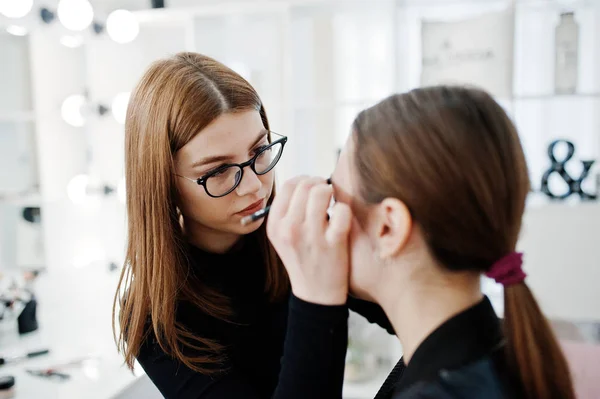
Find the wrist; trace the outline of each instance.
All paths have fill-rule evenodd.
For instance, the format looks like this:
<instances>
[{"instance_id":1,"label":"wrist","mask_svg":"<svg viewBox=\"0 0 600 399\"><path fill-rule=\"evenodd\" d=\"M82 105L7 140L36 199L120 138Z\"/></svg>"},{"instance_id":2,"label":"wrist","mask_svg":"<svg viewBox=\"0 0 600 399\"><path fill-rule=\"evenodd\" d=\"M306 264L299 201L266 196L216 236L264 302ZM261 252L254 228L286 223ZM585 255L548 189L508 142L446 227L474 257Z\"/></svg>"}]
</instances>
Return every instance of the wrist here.
<instances>
[{"instance_id":1,"label":"wrist","mask_svg":"<svg viewBox=\"0 0 600 399\"><path fill-rule=\"evenodd\" d=\"M316 304L318 305L333 306L345 305L347 301L348 292L347 288L342 288L334 290L322 291L304 289L292 286L292 293L298 298L306 302Z\"/></svg>"}]
</instances>

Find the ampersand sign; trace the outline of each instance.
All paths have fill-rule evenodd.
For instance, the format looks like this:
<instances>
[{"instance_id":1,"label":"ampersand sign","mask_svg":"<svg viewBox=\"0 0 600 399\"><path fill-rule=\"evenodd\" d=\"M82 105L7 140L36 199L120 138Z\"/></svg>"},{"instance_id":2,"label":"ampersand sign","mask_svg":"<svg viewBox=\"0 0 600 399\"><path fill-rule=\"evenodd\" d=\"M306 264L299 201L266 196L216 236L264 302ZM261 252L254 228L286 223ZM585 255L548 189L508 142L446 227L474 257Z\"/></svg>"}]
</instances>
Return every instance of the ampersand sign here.
<instances>
[{"instance_id":1,"label":"ampersand sign","mask_svg":"<svg viewBox=\"0 0 600 399\"><path fill-rule=\"evenodd\" d=\"M553 199L565 199L573 194L578 194L581 199L592 200L597 199L597 195L586 193L582 188L582 183L588 176L590 170L595 161L581 161L583 166L583 170L579 178L575 179L566 171L565 166L572 158L575 152L575 147L572 142L565 140L556 140L551 143L548 148L548 155L551 161L551 167L543 174L541 189L547 196ZM568 186L568 191L564 194L560 195L556 195L550 191L548 183L550 176L554 173L558 173ZM567 154L562 161L557 160L554 151L555 147L561 143L565 143L568 149Z\"/></svg>"}]
</instances>

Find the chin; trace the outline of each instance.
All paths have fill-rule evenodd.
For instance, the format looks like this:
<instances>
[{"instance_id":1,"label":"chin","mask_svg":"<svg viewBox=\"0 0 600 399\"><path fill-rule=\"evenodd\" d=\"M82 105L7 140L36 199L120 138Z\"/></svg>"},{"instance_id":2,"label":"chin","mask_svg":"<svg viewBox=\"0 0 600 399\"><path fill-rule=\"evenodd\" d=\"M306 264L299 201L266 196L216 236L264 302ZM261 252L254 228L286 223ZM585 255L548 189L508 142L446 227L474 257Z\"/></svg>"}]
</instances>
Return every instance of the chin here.
<instances>
[{"instance_id":1,"label":"chin","mask_svg":"<svg viewBox=\"0 0 600 399\"><path fill-rule=\"evenodd\" d=\"M266 219L262 218L252 223L245 226L243 226L239 223L240 222L236 223L236 233L241 234L248 234L252 233L256 231L264 224Z\"/></svg>"}]
</instances>

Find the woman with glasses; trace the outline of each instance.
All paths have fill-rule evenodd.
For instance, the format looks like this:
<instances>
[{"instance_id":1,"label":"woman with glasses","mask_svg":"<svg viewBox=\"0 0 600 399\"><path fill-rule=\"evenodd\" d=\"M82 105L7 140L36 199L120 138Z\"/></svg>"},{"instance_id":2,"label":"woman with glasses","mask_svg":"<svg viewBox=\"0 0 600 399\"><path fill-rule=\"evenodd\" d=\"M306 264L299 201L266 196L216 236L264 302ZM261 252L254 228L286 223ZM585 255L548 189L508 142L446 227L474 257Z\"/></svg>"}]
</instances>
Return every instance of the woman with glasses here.
<instances>
[{"instance_id":1,"label":"woman with glasses","mask_svg":"<svg viewBox=\"0 0 600 399\"><path fill-rule=\"evenodd\" d=\"M376 399L414 399L418 398L459 399L571 399L575 397L567 363L556 339L527 284L520 253L515 251L530 186L525 158L516 129L500 105L488 93L472 88L439 86L419 89L389 97L358 115L331 179L333 187L317 179L301 179L286 183L272 205L267 230L288 271L293 291L299 297L311 297L316 281L326 282L328 290L319 292L324 301L334 304L344 303L348 290L357 296L375 301L385 310L402 345L403 355L378 393ZM504 321L499 320L490 302L481 291L481 275L486 275L504 286ZM332 193L340 204L328 223L324 222Z\"/></svg>"},{"instance_id":2,"label":"woman with glasses","mask_svg":"<svg viewBox=\"0 0 600 399\"><path fill-rule=\"evenodd\" d=\"M318 298L290 296L288 276L266 235L264 219L242 226L241 219L271 204L275 194L273 169L281 158L287 138L271 131L264 107L257 93L242 77L215 60L195 53L182 53L154 63L146 72L132 94L126 118L125 158L128 223L128 241L126 259L114 305L114 312L118 314L118 345L131 369L136 359L166 398L287 398L341 398L348 311L345 305L331 307L320 306ZM352 301L354 307L371 320L391 328L380 308L372 303ZM313 358L311 353L321 353L321 358Z\"/></svg>"}]
</instances>

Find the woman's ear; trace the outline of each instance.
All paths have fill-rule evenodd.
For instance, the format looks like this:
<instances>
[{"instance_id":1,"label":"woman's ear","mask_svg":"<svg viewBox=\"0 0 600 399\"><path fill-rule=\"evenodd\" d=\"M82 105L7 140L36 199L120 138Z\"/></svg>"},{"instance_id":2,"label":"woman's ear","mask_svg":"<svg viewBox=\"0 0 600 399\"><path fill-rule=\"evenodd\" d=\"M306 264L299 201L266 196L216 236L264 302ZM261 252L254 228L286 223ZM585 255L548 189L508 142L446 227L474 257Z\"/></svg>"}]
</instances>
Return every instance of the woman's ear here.
<instances>
[{"instance_id":1,"label":"woman's ear","mask_svg":"<svg viewBox=\"0 0 600 399\"><path fill-rule=\"evenodd\" d=\"M375 214L377 227L377 236L379 255L381 259L385 259L393 257L404 248L410 236L412 229L412 217L408 208L403 202L395 198L387 198L377 205L377 210Z\"/></svg>"}]
</instances>

